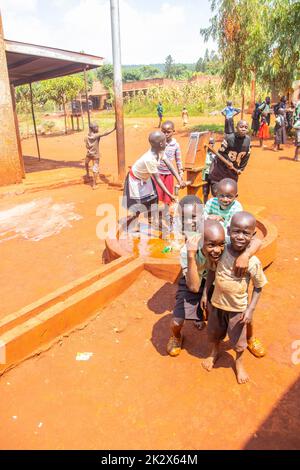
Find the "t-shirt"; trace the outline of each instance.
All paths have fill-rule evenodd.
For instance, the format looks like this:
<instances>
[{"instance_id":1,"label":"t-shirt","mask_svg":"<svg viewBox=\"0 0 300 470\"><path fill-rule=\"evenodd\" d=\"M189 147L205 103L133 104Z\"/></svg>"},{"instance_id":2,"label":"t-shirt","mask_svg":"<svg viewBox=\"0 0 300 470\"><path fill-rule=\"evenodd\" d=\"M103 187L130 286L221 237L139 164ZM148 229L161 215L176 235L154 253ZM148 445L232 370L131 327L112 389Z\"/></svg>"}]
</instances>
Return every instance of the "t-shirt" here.
<instances>
[{"instance_id":1,"label":"t-shirt","mask_svg":"<svg viewBox=\"0 0 300 470\"><path fill-rule=\"evenodd\" d=\"M196 260L199 277L206 278L208 271L211 267L205 256L203 254L200 248L197 252L196 256ZM181 248L180 253L180 262L183 274L186 275L188 267L187 250L187 248L186 244Z\"/></svg>"},{"instance_id":2,"label":"t-shirt","mask_svg":"<svg viewBox=\"0 0 300 470\"><path fill-rule=\"evenodd\" d=\"M180 147L176 139L172 138L172 140L168 143L167 144L164 152L164 156L173 164L174 160L176 161L176 165L180 173L183 170L181 158L181 152ZM166 175L171 174L170 170L169 169L165 163L161 159L158 169L159 173L162 174Z\"/></svg>"},{"instance_id":3,"label":"t-shirt","mask_svg":"<svg viewBox=\"0 0 300 470\"><path fill-rule=\"evenodd\" d=\"M89 133L87 137L85 138L85 142L87 150L87 157L92 158L99 158L99 143L101 135L98 132L97 134L93 133Z\"/></svg>"},{"instance_id":4,"label":"t-shirt","mask_svg":"<svg viewBox=\"0 0 300 470\"><path fill-rule=\"evenodd\" d=\"M215 286L211 302L214 307L219 308L226 311L239 312L245 311L248 305L248 289L251 279L255 288L262 288L267 282L261 263L256 256L252 256L249 261L249 266L246 275L240 278L234 275L234 263L236 258L230 254L228 247L226 247L217 266L215 280Z\"/></svg>"},{"instance_id":5,"label":"t-shirt","mask_svg":"<svg viewBox=\"0 0 300 470\"><path fill-rule=\"evenodd\" d=\"M212 167L212 165L216 157L215 156L211 151L207 151L206 156L205 162L205 166L203 170L202 171L202 179L205 180L206 175L208 175Z\"/></svg>"},{"instance_id":6,"label":"t-shirt","mask_svg":"<svg viewBox=\"0 0 300 470\"><path fill-rule=\"evenodd\" d=\"M162 115L163 113L163 109L162 105L158 105L157 107L157 111L158 115Z\"/></svg>"},{"instance_id":7,"label":"t-shirt","mask_svg":"<svg viewBox=\"0 0 300 470\"><path fill-rule=\"evenodd\" d=\"M232 217L235 213L243 211L243 208L239 201L235 200L228 206L224 209L221 208L217 197L216 197L209 199L205 205L204 210L205 217L207 218L208 215L216 215L222 217L224 221L223 223L226 230L229 225L230 225L231 219Z\"/></svg>"},{"instance_id":8,"label":"t-shirt","mask_svg":"<svg viewBox=\"0 0 300 470\"><path fill-rule=\"evenodd\" d=\"M242 171L244 170L248 162L250 156L251 148L251 142L249 136L241 136L237 133L233 133L226 136L223 141L219 152L227 160L232 163L235 168ZM211 181L219 181L224 178L230 178L238 181L238 174L234 170L230 170L220 159L216 158L215 160L214 167L210 175Z\"/></svg>"},{"instance_id":9,"label":"t-shirt","mask_svg":"<svg viewBox=\"0 0 300 470\"><path fill-rule=\"evenodd\" d=\"M132 172L135 177L146 181L153 174L154 174L158 173L159 159L158 161L157 156L151 149L148 151L137 160L132 167Z\"/></svg>"},{"instance_id":10,"label":"t-shirt","mask_svg":"<svg viewBox=\"0 0 300 470\"><path fill-rule=\"evenodd\" d=\"M235 114L240 112L240 109L232 107L233 106L226 106L222 111L223 115L224 113L227 119L232 118Z\"/></svg>"}]
</instances>

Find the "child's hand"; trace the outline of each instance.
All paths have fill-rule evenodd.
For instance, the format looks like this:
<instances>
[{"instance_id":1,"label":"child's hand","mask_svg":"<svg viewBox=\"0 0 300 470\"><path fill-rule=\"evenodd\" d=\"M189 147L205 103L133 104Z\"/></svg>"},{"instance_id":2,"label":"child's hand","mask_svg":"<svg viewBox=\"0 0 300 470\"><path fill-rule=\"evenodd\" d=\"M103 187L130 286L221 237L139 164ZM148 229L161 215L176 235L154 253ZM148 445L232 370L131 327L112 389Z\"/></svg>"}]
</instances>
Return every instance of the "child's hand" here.
<instances>
[{"instance_id":1,"label":"child's hand","mask_svg":"<svg viewBox=\"0 0 300 470\"><path fill-rule=\"evenodd\" d=\"M208 304L207 294L204 292L201 299L200 304L200 306L203 312L205 312L207 309L207 302Z\"/></svg>"},{"instance_id":2,"label":"child's hand","mask_svg":"<svg viewBox=\"0 0 300 470\"><path fill-rule=\"evenodd\" d=\"M208 217L206 218L220 222L223 222L224 219L220 216L216 215L208 215Z\"/></svg>"},{"instance_id":3,"label":"child's hand","mask_svg":"<svg viewBox=\"0 0 300 470\"><path fill-rule=\"evenodd\" d=\"M234 275L237 277L243 277L246 273L248 269L249 263L249 257L247 253L245 252L236 258L234 265Z\"/></svg>"},{"instance_id":4,"label":"child's hand","mask_svg":"<svg viewBox=\"0 0 300 470\"><path fill-rule=\"evenodd\" d=\"M227 163L227 167L232 170L234 167L233 163L228 161Z\"/></svg>"},{"instance_id":5,"label":"child's hand","mask_svg":"<svg viewBox=\"0 0 300 470\"><path fill-rule=\"evenodd\" d=\"M245 324L247 324L251 323L253 316L253 310L247 309L241 314L241 322Z\"/></svg>"},{"instance_id":6,"label":"child's hand","mask_svg":"<svg viewBox=\"0 0 300 470\"><path fill-rule=\"evenodd\" d=\"M186 235L186 244L188 255L193 256L195 256L197 252L199 247L199 243L202 236L202 234L196 233L194 234Z\"/></svg>"},{"instance_id":7,"label":"child's hand","mask_svg":"<svg viewBox=\"0 0 300 470\"><path fill-rule=\"evenodd\" d=\"M180 182L180 188L185 188L186 186L186 182L181 179Z\"/></svg>"}]
</instances>

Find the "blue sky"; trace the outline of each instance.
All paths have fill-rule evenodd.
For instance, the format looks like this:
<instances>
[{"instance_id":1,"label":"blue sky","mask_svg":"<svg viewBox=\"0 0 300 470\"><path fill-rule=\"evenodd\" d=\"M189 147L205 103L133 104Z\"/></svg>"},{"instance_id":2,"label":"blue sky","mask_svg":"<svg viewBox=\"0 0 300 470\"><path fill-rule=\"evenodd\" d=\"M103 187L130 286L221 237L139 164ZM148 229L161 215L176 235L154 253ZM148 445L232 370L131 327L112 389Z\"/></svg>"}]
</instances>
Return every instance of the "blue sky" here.
<instances>
[{"instance_id":1,"label":"blue sky","mask_svg":"<svg viewBox=\"0 0 300 470\"><path fill-rule=\"evenodd\" d=\"M208 26L210 15L210 6L208 0L120 0L122 64L138 64L163 63L168 54L172 55L176 62L195 62L204 53L206 48L215 49L213 42L205 44L199 32L200 28ZM0 0L5 37L10 39L61 48L69 50L80 51L105 57L107 62L111 62L110 8L108 0Z\"/></svg>"}]
</instances>

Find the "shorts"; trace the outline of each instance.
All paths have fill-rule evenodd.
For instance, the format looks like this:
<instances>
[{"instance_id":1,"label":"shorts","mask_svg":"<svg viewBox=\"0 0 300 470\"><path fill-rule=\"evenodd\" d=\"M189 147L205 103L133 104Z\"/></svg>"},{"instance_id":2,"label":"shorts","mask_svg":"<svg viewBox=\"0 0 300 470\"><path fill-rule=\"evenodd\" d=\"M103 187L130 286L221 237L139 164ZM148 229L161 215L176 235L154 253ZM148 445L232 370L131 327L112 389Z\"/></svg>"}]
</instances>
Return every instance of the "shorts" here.
<instances>
[{"instance_id":1,"label":"shorts","mask_svg":"<svg viewBox=\"0 0 300 470\"><path fill-rule=\"evenodd\" d=\"M100 159L99 158L89 157L87 156L85 160L85 164L88 165L92 160L93 164L92 169L93 173L99 173L99 163Z\"/></svg>"},{"instance_id":2,"label":"shorts","mask_svg":"<svg viewBox=\"0 0 300 470\"><path fill-rule=\"evenodd\" d=\"M209 341L212 342L221 341L228 335L230 342L233 348L236 352L240 352L244 351L247 347L247 326L245 323L241 323L241 316L243 312L232 312L213 307L210 313L208 318L207 333Z\"/></svg>"},{"instance_id":3,"label":"shorts","mask_svg":"<svg viewBox=\"0 0 300 470\"><path fill-rule=\"evenodd\" d=\"M191 292L188 288L186 283L186 279L184 275L182 275L179 281L178 285L178 289L176 295L176 302L175 307L173 313L173 319L177 319L180 324L185 320L199 320L204 321L203 312L200 306L200 302L202 297L203 292L205 283L205 279L202 280L198 293Z\"/></svg>"}]
</instances>

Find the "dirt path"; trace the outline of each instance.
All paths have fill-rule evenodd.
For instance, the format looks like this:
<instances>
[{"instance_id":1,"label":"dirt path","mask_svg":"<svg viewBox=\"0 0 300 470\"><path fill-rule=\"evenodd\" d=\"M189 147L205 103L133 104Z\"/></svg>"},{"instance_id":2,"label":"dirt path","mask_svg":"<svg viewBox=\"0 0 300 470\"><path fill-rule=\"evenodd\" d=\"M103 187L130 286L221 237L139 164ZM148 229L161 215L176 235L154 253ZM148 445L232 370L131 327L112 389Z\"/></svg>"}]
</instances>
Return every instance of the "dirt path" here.
<instances>
[{"instance_id":1,"label":"dirt path","mask_svg":"<svg viewBox=\"0 0 300 470\"><path fill-rule=\"evenodd\" d=\"M105 309L84 329L77 331L47 352L25 362L0 378L0 445L1 449L14 448L164 449L299 448L299 400L300 394L299 377L300 365L292 364L293 342L300 339L299 304L298 288L300 273L298 202L300 166L292 161L293 146L282 152L262 151L254 147L250 163L240 181L239 198L244 203L266 206L266 217L278 226L279 232L277 259L266 272L269 283L265 289L255 317L256 331L268 348L268 356L259 360L245 352L245 362L252 379L248 385L238 386L232 367L232 351L225 350L218 367L209 374L201 369L200 360L207 352L206 332L197 332L190 324L186 326L184 350L178 358L168 357L165 352L170 314L174 301L175 287L144 272L137 282ZM114 190L108 197L107 191L91 192L83 185L50 192L55 200L74 201L76 210L85 217L57 235L29 247L29 242L13 241L2 244L2 260L8 260L4 270L7 287L2 299L22 290L19 283L23 280L27 298L33 295L28 291L30 283L39 289L38 277L48 276L50 287L93 269L100 258L101 246L95 238L95 207L98 200L115 198ZM94 352L88 362L75 361L76 354L83 351ZM139 148L143 147L148 129L140 130ZM95 251L97 256L84 255L85 249ZM67 254L78 257L72 261L62 257ZM11 299L6 305L7 312L13 306ZM29 259L32 266L23 270ZM79 205L80 200L87 202L84 207ZM186 146L186 136L180 139Z\"/></svg>"}]
</instances>

